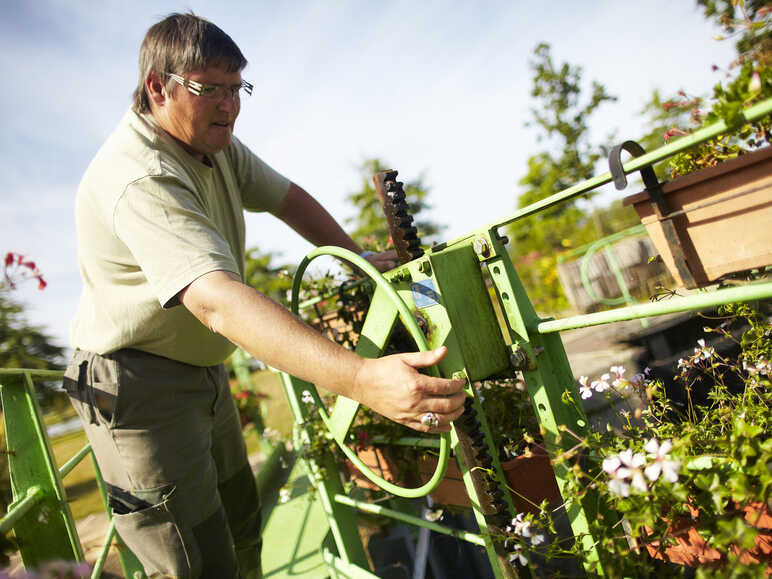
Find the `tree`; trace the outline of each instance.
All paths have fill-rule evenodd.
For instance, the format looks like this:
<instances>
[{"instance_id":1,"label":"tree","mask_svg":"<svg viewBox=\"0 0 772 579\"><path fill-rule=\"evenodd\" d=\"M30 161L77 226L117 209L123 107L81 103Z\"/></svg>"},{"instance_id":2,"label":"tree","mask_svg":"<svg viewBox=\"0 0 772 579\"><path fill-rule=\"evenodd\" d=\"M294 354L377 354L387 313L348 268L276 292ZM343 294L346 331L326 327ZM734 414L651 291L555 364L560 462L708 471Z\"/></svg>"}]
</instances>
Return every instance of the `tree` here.
<instances>
[{"instance_id":1,"label":"tree","mask_svg":"<svg viewBox=\"0 0 772 579\"><path fill-rule=\"evenodd\" d=\"M538 140L548 142L548 150L534 154L528 160L528 172L518 183L525 188L518 198L518 207L522 208L561 191L592 176L596 165L603 155L603 148L590 144L588 134L589 119L603 103L615 100L599 82L592 82L589 97L585 98L582 87L582 68L567 63L557 64L553 62L549 44L540 43L535 49L531 68L534 76L531 94L538 104L532 109L533 121L527 124L539 128ZM508 230L512 238L516 265L536 307L545 310L562 309L568 305L562 294L554 265L558 251L587 242L597 232L587 214L573 201L568 201L513 223Z\"/></svg>"},{"instance_id":2,"label":"tree","mask_svg":"<svg viewBox=\"0 0 772 579\"><path fill-rule=\"evenodd\" d=\"M390 238L387 222L380 205L372 180L373 175L381 171L392 169L377 158L365 160L360 168L362 184L360 190L349 194L346 199L358 210L354 217L346 219L346 224L354 226L350 233L351 237L361 245L377 249L385 249ZM430 243L445 227L421 215L432 206L428 202L429 189L423 182L422 176L406 182L401 174L398 179L404 180L405 196L423 245Z\"/></svg>"},{"instance_id":3,"label":"tree","mask_svg":"<svg viewBox=\"0 0 772 579\"><path fill-rule=\"evenodd\" d=\"M7 291L0 289L0 367L5 368L49 369L61 367L64 349L53 344L50 337L40 327L29 324L23 314L23 307L11 299Z\"/></svg>"},{"instance_id":4,"label":"tree","mask_svg":"<svg viewBox=\"0 0 772 579\"><path fill-rule=\"evenodd\" d=\"M721 26L729 37L736 37L735 45L738 55L738 64L743 64L748 57L755 58L757 54L762 54L762 64L769 65L772 58L772 30L764 25L764 21L768 19L772 10L772 3L768 0L697 0L697 4L703 8L705 17L709 20L713 19ZM749 21L753 26L746 26Z\"/></svg>"},{"instance_id":5,"label":"tree","mask_svg":"<svg viewBox=\"0 0 772 579\"><path fill-rule=\"evenodd\" d=\"M264 295L284 305L288 305L287 292L292 288L292 279L297 266L286 264L277 264L276 261L281 254L274 252L262 252L257 245L247 250L245 257L245 284L255 289Z\"/></svg>"}]
</instances>

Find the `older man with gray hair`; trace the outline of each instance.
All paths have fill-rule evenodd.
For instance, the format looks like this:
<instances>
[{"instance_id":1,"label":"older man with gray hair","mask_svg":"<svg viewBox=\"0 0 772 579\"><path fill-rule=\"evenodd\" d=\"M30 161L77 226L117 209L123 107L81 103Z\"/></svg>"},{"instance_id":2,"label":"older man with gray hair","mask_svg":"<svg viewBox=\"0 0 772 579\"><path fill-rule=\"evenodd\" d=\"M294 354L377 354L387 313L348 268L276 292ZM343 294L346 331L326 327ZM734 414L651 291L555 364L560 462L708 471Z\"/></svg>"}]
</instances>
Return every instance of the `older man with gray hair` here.
<instances>
[{"instance_id":1,"label":"older man with gray hair","mask_svg":"<svg viewBox=\"0 0 772 579\"><path fill-rule=\"evenodd\" d=\"M84 283L78 310L71 324L71 343L75 350L63 382L82 420L108 487L116 530L150 573L181 577L260 577L260 505L223 364L237 345L266 363L358 401L393 420L422 431L442 432L463 412L463 381L430 377L417 371L442 359L445 349L366 360L327 340L277 304L243 283L245 243L244 211L269 211L315 245L337 245L362 254L361 249L313 197L266 164L232 135L242 98L254 89L240 74L248 63L234 41L217 26L193 14L172 14L149 29L140 50L140 74L133 105L90 163L78 189L76 205L79 265ZM393 252L367 256L381 271L395 266ZM420 421L427 412L437 416L439 424L427 426Z\"/></svg>"}]
</instances>

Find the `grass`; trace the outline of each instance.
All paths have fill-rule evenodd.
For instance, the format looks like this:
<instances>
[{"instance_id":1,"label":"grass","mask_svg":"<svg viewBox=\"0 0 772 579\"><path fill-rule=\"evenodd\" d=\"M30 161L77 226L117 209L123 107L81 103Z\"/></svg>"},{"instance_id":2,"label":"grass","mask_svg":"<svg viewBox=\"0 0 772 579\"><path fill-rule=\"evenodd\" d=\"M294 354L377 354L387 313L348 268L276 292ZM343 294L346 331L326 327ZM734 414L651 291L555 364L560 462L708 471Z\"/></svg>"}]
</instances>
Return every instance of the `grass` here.
<instances>
[{"instance_id":1,"label":"grass","mask_svg":"<svg viewBox=\"0 0 772 579\"><path fill-rule=\"evenodd\" d=\"M98 489L92 460L89 454L64 478L63 482L73 516L77 520L96 512L100 512L104 510L102 499ZM80 430L52 439L51 444L56 463L61 466L88 443L84 432Z\"/></svg>"}]
</instances>

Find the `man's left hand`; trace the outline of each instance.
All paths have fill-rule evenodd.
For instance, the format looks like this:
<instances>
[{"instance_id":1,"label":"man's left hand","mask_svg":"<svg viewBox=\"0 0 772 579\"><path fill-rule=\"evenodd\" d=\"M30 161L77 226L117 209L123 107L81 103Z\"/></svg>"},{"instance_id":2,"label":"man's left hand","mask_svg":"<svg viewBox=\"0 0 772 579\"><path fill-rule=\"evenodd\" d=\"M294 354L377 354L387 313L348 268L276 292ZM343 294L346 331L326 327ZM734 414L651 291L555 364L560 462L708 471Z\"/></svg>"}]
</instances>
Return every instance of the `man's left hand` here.
<instances>
[{"instance_id":1,"label":"man's left hand","mask_svg":"<svg viewBox=\"0 0 772 579\"><path fill-rule=\"evenodd\" d=\"M392 249L384 252L376 253L367 256L365 259L375 267L380 272L384 272L392 269L398 266L399 264L396 250Z\"/></svg>"}]
</instances>

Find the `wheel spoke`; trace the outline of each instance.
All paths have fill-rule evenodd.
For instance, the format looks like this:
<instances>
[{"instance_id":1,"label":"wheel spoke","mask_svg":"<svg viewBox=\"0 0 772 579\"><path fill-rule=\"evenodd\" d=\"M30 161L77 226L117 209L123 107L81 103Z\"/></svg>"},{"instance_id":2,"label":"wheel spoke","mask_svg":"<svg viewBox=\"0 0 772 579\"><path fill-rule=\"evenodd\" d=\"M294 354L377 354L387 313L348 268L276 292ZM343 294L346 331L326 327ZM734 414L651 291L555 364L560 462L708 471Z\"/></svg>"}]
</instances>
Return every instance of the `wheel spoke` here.
<instances>
[{"instance_id":1,"label":"wheel spoke","mask_svg":"<svg viewBox=\"0 0 772 579\"><path fill-rule=\"evenodd\" d=\"M377 286L355 349L357 354L366 358L377 358L381 353L390 335L398 316L398 310L388 294ZM338 396L333 412L330 418L330 431L337 442L341 445L345 444L346 435L354 420L359 407L359 403L343 396Z\"/></svg>"}]
</instances>

